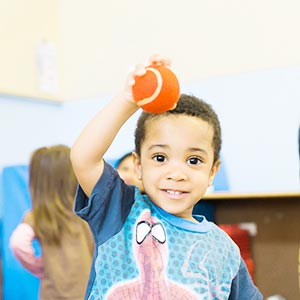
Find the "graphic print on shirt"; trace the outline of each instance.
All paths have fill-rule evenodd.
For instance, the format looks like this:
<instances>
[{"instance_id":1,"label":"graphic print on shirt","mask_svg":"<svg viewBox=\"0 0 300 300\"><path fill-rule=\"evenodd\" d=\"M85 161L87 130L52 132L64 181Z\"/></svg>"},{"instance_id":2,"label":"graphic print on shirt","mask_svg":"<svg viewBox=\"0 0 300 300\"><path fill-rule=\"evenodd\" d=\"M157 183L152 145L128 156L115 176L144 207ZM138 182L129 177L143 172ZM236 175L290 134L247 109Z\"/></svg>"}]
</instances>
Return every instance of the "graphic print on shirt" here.
<instances>
[{"instance_id":1,"label":"graphic print on shirt","mask_svg":"<svg viewBox=\"0 0 300 300\"><path fill-rule=\"evenodd\" d=\"M158 299L162 300L169 299L227 300L230 294L232 280L237 275L240 264L239 249L225 233L216 225L200 218L200 224L192 224L179 218L161 212L149 201L147 197L138 193L127 217L120 230L98 245L96 252L94 268L94 277L88 291L88 300L129 299ZM143 297L138 294L144 289L150 289L154 284L158 284L153 290L169 295L159 294L156 298L152 295ZM111 232L112 222L109 227L101 230L100 234L104 231ZM188 294L187 298L179 294L179 290ZM176 291L173 298L169 298L173 291ZM146 271L151 269L151 280L149 280L150 273ZM116 294L122 291L128 295ZM133 295L136 290L138 296ZM159 281L152 279L156 277Z\"/></svg>"},{"instance_id":2,"label":"graphic print on shirt","mask_svg":"<svg viewBox=\"0 0 300 300\"><path fill-rule=\"evenodd\" d=\"M114 285L108 292L106 296L107 300L121 300L132 299L159 300L163 299L176 300L190 300L199 298L194 292L186 287L167 278L166 273L168 254L165 229L159 221L150 215L150 211L146 209L141 215L136 225L135 232L135 240L133 244L133 250L139 271L139 275L136 279Z\"/></svg>"}]
</instances>

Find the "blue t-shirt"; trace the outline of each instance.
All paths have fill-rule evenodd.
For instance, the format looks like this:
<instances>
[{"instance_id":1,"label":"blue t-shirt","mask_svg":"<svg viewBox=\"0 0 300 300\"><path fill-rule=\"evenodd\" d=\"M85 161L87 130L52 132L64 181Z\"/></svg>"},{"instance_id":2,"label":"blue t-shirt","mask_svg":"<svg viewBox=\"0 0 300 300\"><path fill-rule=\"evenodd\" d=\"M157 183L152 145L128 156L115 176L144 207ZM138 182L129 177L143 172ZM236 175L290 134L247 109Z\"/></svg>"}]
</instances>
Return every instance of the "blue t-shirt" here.
<instances>
[{"instance_id":1,"label":"blue t-shirt","mask_svg":"<svg viewBox=\"0 0 300 300\"><path fill-rule=\"evenodd\" d=\"M105 164L103 173L92 192L90 199L86 197L81 187L78 188L75 205L75 212L89 223L95 239L95 249L92 268L85 299L92 300L124 300L128 299L157 300L206 300L210 299L217 300L259 300L263 297L253 283L242 259L238 248L228 235L212 222L208 222L203 216L195 216L199 223L191 222L170 214L155 206L147 196L141 193L135 187L126 185L115 170L109 165Z\"/></svg>"}]
</instances>

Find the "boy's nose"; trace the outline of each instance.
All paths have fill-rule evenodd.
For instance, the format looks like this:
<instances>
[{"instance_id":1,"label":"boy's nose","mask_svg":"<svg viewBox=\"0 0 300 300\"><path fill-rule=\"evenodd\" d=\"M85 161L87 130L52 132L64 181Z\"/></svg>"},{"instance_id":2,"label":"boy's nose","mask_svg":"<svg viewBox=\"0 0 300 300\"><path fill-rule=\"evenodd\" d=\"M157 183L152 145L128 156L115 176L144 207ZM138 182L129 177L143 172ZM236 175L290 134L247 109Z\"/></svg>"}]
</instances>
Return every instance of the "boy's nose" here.
<instances>
[{"instance_id":1,"label":"boy's nose","mask_svg":"<svg viewBox=\"0 0 300 300\"><path fill-rule=\"evenodd\" d=\"M174 163L172 164L170 164L167 174L167 178L168 180L181 181L186 180L187 178L186 172L185 172L183 167L178 164Z\"/></svg>"}]
</instances>

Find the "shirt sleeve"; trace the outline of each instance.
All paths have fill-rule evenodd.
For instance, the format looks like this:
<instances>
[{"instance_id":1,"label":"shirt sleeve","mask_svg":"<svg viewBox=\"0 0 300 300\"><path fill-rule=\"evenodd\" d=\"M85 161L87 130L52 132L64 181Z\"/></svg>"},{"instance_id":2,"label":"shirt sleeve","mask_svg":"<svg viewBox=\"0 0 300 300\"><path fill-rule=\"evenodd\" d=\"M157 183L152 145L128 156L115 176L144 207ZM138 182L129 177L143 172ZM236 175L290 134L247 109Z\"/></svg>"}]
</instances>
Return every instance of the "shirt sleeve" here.
<instances>
[{"instance_id":1,"label":"shirt sleeve","mask_svg":"<svg viewBox=\"0 0 300 300\"><path fill-rule=\"evenodd\" d=\"M134 200L135 187L125 184L113 167L106 163L105 163L103 172L95 186L89 198L85 194L80 186L78 186L75 201L74 212L88 222L95 239L96 244L99 245L103 243L119 231L120 231L129 213Z\"/></svg>"},{"instance_id":2,"label":"shirt sleeve","mask_svg":"<svg viewBox=\"0 0 300 300\"><path fill-rule=\"evenodd\" d=\"M35 256L34 249L32 243L35 238L35 234L31 226L25 223L20 223L17 227L13 232L10 238L10 247L15 256L26 269L33 274L38 277L42 277L43 271L43 262L41 256Z\"/></svg>"},{"instance_id":3,"label":"shirt sleeve","mask_svg":"<svg viewBox=\"0 0 300 300\"><path fill-rule=\"evenodd\" d=\"M241 260L241 262L239 270L237 274L233 280L230 295L229 300L262 300L263 298L262 294L260 292L253 282L251 277L245 264L244 260Z\"/></svg>"}]
</instances>

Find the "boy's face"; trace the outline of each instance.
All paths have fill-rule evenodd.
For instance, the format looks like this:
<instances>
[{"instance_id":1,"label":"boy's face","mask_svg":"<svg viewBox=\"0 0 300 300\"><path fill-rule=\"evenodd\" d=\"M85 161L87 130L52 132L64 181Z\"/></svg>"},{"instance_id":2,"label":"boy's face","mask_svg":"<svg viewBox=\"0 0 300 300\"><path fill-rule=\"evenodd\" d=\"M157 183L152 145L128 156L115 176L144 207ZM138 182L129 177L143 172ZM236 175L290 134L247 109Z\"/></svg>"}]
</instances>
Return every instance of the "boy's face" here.
<instances>
[{"instance_id":1,"label":"boy's face","mask_svg":"<svg viewBox=\"0 0 300 300\"><path fill-rule=\"evenodd\" d=\"M194 206L204 195L208 186L213 183L213 179L219 168L219 162L213 166L214 150L212 145L213 133L213 128L206 122L198 118L184 115L179 115L173 116L167 115L149 122L145 138L141 148L141 158L135 157L135 165L138 175L142 180L145 192L149 197L153 203L167 212L185 219L192 220L192 211Z\"/></svg>"}]
</instances>

